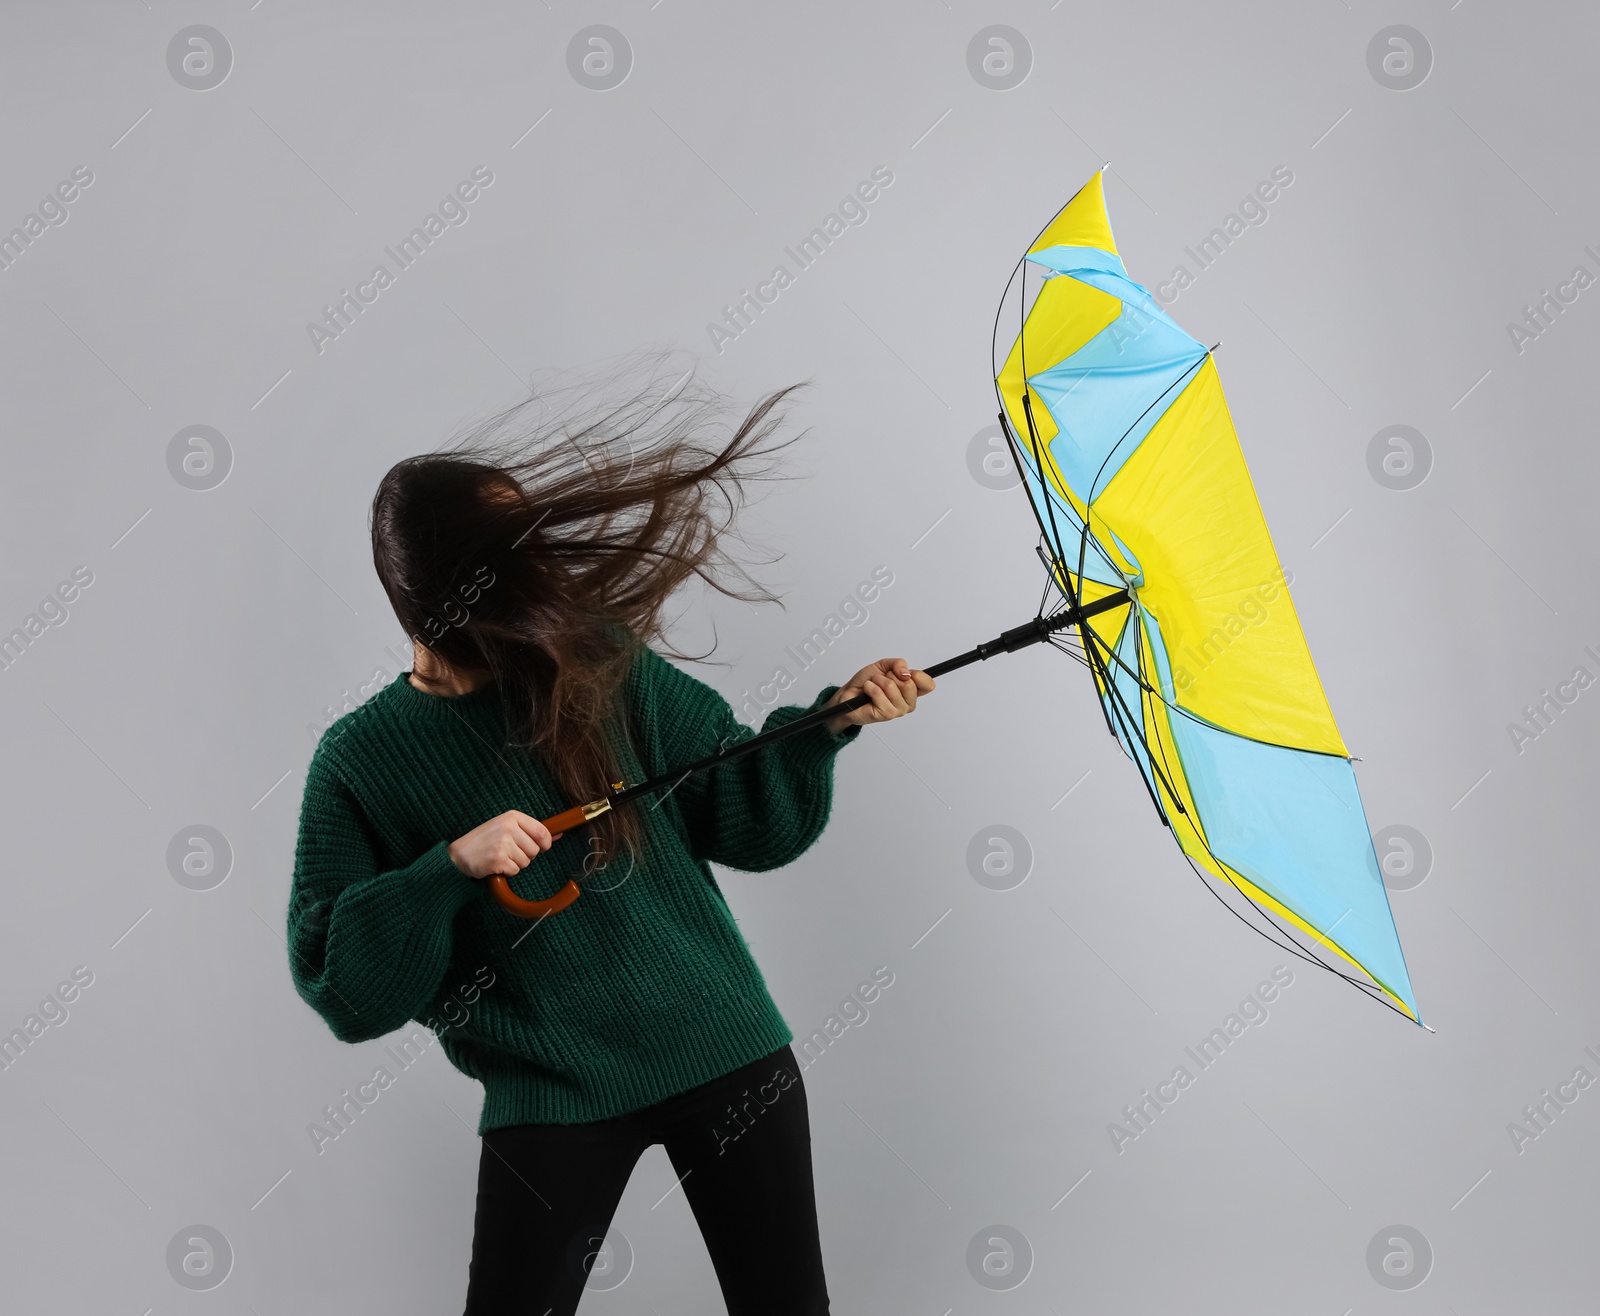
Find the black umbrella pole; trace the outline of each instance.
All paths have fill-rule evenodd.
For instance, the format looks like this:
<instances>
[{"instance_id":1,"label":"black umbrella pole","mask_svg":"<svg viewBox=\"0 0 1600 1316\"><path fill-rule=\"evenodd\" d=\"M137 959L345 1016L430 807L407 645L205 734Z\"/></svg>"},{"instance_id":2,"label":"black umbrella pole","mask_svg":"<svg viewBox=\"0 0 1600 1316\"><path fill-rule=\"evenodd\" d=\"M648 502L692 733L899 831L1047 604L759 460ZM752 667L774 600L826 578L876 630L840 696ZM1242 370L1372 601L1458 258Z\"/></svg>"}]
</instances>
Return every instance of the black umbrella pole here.
<instances>
[{"instance_id":1,"label":"black umbrella pole","mask_svg":"<svg viewBox=\"0 0 1600 1316\"><path fill-rule=\"evenodd\" d=\"M555 836L586 824L610 809L643 796L675 787L691 774L718 766L871 703L871 695L864 693L842 703L814 711L666 773L543 820ZM1126 591L1120 590L1101 599L1036 618L970 650L924 670L933 678L998 654L1012 652L1047 639L1051 634L1131 601ZM580 897L580 887L571 879L554 895L542 900L526 900L513 893L506 875L493 875L487 879L493 898L509 912L525 919L541 919L565 909Z\"/></svg>"},{"instance_id":2,"label":"black umbrella pole","mask_svg":"<svg viewBox=\"0 0 1600 1316\"><path fill-rule=\"evenodd\" d=\"M673 785L690 774L726 763L788 736L794 735L871 703L871 694L863 693L847 701L809 713L667 773L626 788L608 797L612 807ZM968 665L1041 642L1054 633L1131 601L1125 590L1119 590L1093 602L1045 616L1038 616L1027 624L1004 632L993 640L923 670L934 679Z\"/></svg>"}]
</instances>

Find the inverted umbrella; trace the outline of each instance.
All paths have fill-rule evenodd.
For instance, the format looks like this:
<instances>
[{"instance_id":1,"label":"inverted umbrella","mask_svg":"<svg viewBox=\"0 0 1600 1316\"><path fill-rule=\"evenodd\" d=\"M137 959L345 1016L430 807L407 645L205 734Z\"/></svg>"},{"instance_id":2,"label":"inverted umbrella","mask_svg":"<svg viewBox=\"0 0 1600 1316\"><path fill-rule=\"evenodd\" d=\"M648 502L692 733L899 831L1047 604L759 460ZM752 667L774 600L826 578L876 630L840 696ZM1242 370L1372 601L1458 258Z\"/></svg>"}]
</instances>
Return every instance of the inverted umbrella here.
<instances>
[{"instance_id":1,"label":"inverted umbrella","mask_svg":"<svg viewBox=\"0 0 1600 1316\"><path fill-rule=\"evenodd\" d=\"M1113 240L1098 171L1041 232L1014 270L1005 298L1017 284L1020 330L995 378L1004 429L1042 533L1041 554L1067 609L1084 613L1076 654L1091 670L1108 726L1137 767L1158 812L1195 868L1258 930L1421 1023L1352 766L1317 675L1228 412L1212 353L1178 327L1146 289L1129 278ZM1029 267L1042 276L1029 288Z\"/></svg>"},{"instance_id":2,"label":"inverted umbrella","mask_svg":"<svg viewBox=\"0 0 1600 1316\"><path fill-rule=\"evenodd\" d=\"M1159 815L1193 866L1258 920L1251 925L1290 952L1321 965L1415 1021L1420 1020L1352 768L1311 659L1227 410L1211 353L1177 326L1144 287L1130 280L1114 245L1097 172L1033 242L1006 286L1019 285L1021 330L995 378L1004 430L1041 531L1040 555L1061 605L962 654L925 669L931 677L1042 641L1066 649L1090 667L1107 725L1138 769ZM616 782L609 793L543 821L556 837L624 804L640 800L871 701L866 694L817 711L632 786ZM501 907L522 918L543 918L568 908L581 894L574 880L543 900L521 898L504 875L488 881ZM1028 266L1044 276L1029 297Z\"/></svg>"}]
</instances>

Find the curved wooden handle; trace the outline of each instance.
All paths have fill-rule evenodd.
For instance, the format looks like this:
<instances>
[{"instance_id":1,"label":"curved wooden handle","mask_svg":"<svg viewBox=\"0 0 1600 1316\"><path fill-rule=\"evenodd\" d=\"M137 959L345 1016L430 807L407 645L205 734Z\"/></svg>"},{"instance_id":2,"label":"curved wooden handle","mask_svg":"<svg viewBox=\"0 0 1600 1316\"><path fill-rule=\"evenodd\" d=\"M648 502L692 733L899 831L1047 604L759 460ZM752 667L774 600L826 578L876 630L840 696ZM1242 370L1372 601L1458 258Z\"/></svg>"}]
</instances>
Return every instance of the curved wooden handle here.
<instances>
[{"instance_id":1,"label":"curved wooden handle","mask_svg":"<svg viewBox=\"0 0 1600 1316\"><path fill-rule=\"evenodd\" d=\"M513 893L508 878L502 875L493 875L487 879L491 893L498 904L508 912L523 919L540 919L564 910L577 900L582 891L571 879L554 895L544 900L526 900ZM584 806L578 806L543 821L554 839L558 839L568 830L584 824L591 816Z\"/></svg>"},{"instance_id":2,"label":"curved wooden handle","mask_svg":"<svg viewBox=\"0 0 1600 1316\"><path fill-rule=\"evenodd\" d=\"M522 899L513 892L506 877L496 874L488 879L491 892L495 900L511 914L526 919L538 919L564 910L580 897L580 889L571 879L553 896L544 900L531 901Z\"/></svg>"}]
</instances>

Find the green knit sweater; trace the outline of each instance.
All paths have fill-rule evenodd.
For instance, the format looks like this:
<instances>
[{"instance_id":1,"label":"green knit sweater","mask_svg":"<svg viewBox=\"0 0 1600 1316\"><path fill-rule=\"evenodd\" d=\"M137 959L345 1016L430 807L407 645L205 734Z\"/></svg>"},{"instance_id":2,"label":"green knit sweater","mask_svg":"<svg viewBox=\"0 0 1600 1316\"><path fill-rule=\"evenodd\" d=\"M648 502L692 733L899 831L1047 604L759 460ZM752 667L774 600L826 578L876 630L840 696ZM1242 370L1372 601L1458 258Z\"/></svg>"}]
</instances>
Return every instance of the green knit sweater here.
<instances>
[{"instance_id":1,"label":"green knit sweater","mask_svg":"<svg viewBox=\"0 0 1600 1316\"><path fill-rule=\"evenodd\" d=\"M833 756L861 730L813 728L719 768L696 774L665 795L636 805L645 824L645 860L629 875L626 855L586 878L587 832L565 835L511 881L524 898L544 898L576 875L585 894L564 912L533 922L511 916L449 859L447 844L491 817L515 808L542 819L570 806L536 755L506 745L506 711L493 684L456 698L421 693L404 674L324 732L309 764L298 829L288 927L289 960L296 989L342 1040L353 1043L384 1036L414 1020L434 1029L451 1063L486 1088L478 1133L518 1123L583 1123L635 1110L725 1074L793 1040L712 874L711 862L746 871L772 870L793 861L818 839L831 812ZM624 748L620 768L628 782L638 781L752 735L718 693L641 644L623 689L638 742L638 756ZM788 722L807 710L789 705L771 710L765 728ZM829 686L811 704L819 709L839 687Z\"/></svg>"}]
</instances>

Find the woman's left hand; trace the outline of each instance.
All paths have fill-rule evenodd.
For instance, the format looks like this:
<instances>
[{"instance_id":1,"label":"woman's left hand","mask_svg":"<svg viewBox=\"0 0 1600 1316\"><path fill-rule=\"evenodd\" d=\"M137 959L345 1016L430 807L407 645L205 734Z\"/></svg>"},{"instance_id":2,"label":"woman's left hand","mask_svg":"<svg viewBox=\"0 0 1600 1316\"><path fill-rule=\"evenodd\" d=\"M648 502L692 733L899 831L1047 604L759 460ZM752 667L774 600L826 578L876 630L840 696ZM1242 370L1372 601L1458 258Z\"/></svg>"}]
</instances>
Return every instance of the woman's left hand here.
<instances>
[{"instance_id":1,"label":"woman's left hand","mask_svg":"<svg viewBox=\"0 0 1600 1316\"><path fill-rule=\"evenodd\" d=\"M887 658L863 668L836 692L825 707L832 707L864 693L871 695L872 703L830 719L826 724L832 733L839 734L852 725L864 725L885 721L911 712L915 709L918 696L935 690L935 681L925 671L910 669L903 658Z\"/></svg>"}]
</instances>

